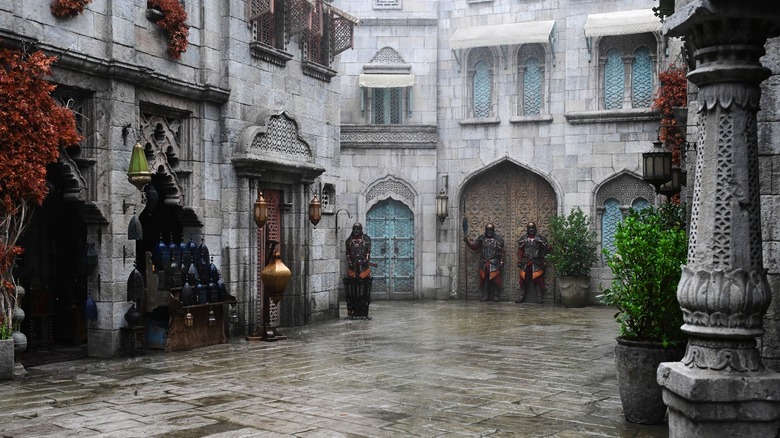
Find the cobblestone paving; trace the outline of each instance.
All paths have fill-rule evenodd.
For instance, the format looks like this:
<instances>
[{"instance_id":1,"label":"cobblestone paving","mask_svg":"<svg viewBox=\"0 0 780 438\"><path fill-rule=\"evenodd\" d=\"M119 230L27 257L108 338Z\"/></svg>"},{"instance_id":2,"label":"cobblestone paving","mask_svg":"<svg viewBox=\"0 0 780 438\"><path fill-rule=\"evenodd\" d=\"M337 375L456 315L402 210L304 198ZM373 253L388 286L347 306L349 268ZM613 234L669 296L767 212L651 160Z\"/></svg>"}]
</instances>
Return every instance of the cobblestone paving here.
<instances>
[{"instance_id":1,"label":"cobblestone paving","mask_svg":"<svg viewBox=\"0 0 780 438\"><path fill-rule=\"evenodd\" d=\"M532 304L461 302L381 302L371 303L371 320L343 320L282 330L289 339L273 343L237 341L187 352L168 353L152 352L139 357L110 360L89 359L31 368L26 375L0 385L0 437L205 437L667 437L667 425L641 426L624 421L617 390L613 355L617 330L612 308L600 307L570 309Z\"/></svg>"}]
</instances>

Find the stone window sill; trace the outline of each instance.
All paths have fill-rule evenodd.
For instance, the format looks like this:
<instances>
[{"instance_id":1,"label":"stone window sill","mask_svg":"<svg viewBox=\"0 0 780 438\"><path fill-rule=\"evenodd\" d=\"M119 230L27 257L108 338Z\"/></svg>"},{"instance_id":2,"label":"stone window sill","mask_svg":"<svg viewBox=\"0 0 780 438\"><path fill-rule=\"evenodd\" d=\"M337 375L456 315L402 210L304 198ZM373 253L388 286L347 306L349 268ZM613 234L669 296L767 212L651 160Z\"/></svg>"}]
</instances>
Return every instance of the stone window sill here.
<instances>
[{"instance_id":1,"label":"stone window sill","mask_svg":"<svg viewBox=\"0 0 780 438\"><path fill-rule=\"evenodd\" d=\"M574 124L601 123L612 122L630 122L645 121L660 120L660 112L649 108L641 108L637 109L607 110L577 112L570 112L563 115L569 123Z\"/></svg>"},{"instance_id":2,"label":"stone window sill","mask_svg":"<svg viewBox=\"0 0 780 438\"><path fill-rule=\"evenodd\" d=\"M550 123L553 121L553 117L550 115L539 115L537 116L514 116L509 119L510 123L515 124L521 124L544 123Z\"/></svg>"},{"instance_id":3,"label":"stone window sill","mask_svg":"<svg viewBox=\"0 0 780 438\"><path fill-rule=\"evenodd\" d=\"M501 120L497 117L486 117L484 118L472 118L462 119L458 121L459 124L464 126L473 125L495 125L500 124Z\"/></svg>"},{"instance_id":4,"label":"stone window sill","mask_svg":"<svg viewBox=\"0 0 780 438\"><path fill-rule=\"evenodd\" d=\"M250 43L250 51L252 56L278 66L284 67L288 61L292 59L293 55L262 43L256 41Z\"/></svg>"}]
</instances>

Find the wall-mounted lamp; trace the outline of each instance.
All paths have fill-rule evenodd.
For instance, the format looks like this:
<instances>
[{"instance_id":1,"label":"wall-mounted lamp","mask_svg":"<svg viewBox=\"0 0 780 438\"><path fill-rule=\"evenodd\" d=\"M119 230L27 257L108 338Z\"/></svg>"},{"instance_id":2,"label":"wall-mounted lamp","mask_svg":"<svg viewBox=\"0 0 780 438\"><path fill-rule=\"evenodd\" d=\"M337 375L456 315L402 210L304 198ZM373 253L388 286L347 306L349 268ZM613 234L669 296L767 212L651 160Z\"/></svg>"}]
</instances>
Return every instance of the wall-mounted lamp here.
<instances>
[{"instance_id":1,"label":"wall-mounted lamp","mask_svg":"<svg viewBox=\"0 0 780 438\"><path fill-rule=\"evenodd\" d=\"M315 229L321 219L322 205L318 198L317 192L315 192L312 199L309 204L309 209L308 213L310 222L314 225Z\"/></svg>"},{"instance_id":2,"label":"wall-mounted lamp","mask_svg":"<svg viewBox=\"0 0 780 438\"><path fill-rule=\"evenodd\" d=\"M258 227L258 228L262 228L266 223L268 218L268 208L267 203L264 198L261 190L259 190L257 199L254 204L254 219Z\"/></svg>"},{"instance_id":3,"label":"wall-mounted lamp","mask_svg":"<svg viewBox=\"0 0 780 438\"><path fill-rule=\"evenodd\" d=\"M214 310L210 308L208 314L208 326L214 326L216 322L216 318Z\"/></svg>"},{"instance_id":4,"label":"wall-mounted lamp","mask_svg":"<svg viewBox=\"0 0 780 438\"><path fill-rule=\"evenodd\" d=\"M186 315L185 313L184 322L186 327L192 327L194 322L194 318L192 314L188 309Z\"/></svg>"},{"instance_id":5,"label":"wall-mounted lamp","mask_svg":"<svg viewBox=\"0 0 780 438\"><path fill-rule=\"evenodd\" d=\"M671 170L671 179L658 187L657 192L662 195L669 197L673 196L681 192L683 173L680 168L675 166Z\"/></svg>"},{"instance_id":6,"label":"wall-mounted lamp","mask_svg":"<svg viewBox=\"0 0 780 438\"><path fill-rule=\"evenodd\" d=\"M137 142L134 146L132 151L129 168L127 173L129 182L138 188L139 191L151 181L152 175L145 154L143 146Z\"/></svg>"},{"instance_id":7,"label":"wall-mounted lamp","mask_svg":"<svg viewBox=\"0 0 780 438\"><path fill-rule=\"evenodd\" d=\"M663 143L658 139L653 142L654 147L652 151L646 152L642 154L643 162L643 180L648 183L653 185L658 193L661 186L672 179L672 152L663 147Z\"/></svg>"},{"instance_id":8,"label":"wall-mounted lamp","mask_svg":"<svg viewBox=\"0 0 780 438\"><path fill-rule=\"evenodd\" d=\"M436 198L436 215L439 220L439 222L443 224L444 220L448 217L448 198L447 194L448 186L448 175L444 175L443 178L444 184L444 188L442 188Z\"/></svg>"},{"instance_id":9,"label":"wall-mounted lamp","mask_svg":"<svg viewBox=\"0 0 780 438\"><path fill-rule=\"evenodd\" d=\"M98 263L98 255L95 249L95 243L88 243L87 248L85 254L85 264L88 275L93 273Z\"/></svg>"}]
</instances>

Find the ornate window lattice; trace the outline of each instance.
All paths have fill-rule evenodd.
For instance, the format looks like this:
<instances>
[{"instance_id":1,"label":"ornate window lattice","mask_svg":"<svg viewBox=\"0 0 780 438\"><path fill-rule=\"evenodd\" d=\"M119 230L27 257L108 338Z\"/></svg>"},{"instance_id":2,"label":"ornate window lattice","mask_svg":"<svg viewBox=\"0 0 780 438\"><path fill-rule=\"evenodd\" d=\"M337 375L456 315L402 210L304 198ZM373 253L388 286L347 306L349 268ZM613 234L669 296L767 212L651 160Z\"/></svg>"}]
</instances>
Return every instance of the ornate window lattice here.
<instances>
[{"instance_id":1,"label":"ornate window lattice","mask_svg":"<svg viewBox=\"0 0 780 438\"><path fill-rule=\"evenodd\" d=\"M526 66L523 78L523 115L540 115L542 103L542 71L539 59L535 57L530 57L526 62Z\"/></svg>"},{"instance_id":2,"label":"ornate window lattice","mask_svg":"<svg viewBox=\"0 0 780 438\"><path fill-rule=\"evenodd\" d=\"M266 45L283 51L285 47L284 34L284 27L285 5L284 0L253 0L248 3L248 9L249 23L251 28L253 41L259 42Z\"/></svg>"},{"instance_id":3,"label":"ornate window lattice","mask_svg":"<svg viewBox=\"0 0 780 438\"><path fill-rule=\"evenodd\" d=\"M492 77L488 63L481 61L475 65L475 70L473 82L473 91L474 95L473 104L473 109L474 117L480 118L489 117L491 112L492 84Z\"/></svg>"},{"instance_id":4,"label":"ornate window lattice","mask_svg":"<svg viewBox=\"0 0 780 438\"><path fill-rule=\"evenodd\" d=\"M603 100L601 108L615 110L622 109L628 106L632 108L647 108L651 106L654 89L655 53L657 45L656 39L653 33L603 37L599 43L600 61L602 68L601 83L603 87L601 91Z\"/></svg>"},{"instance_id":5,"label":"ornate window lattice","mask_svg":"<svg viewBox=\"0 0 780 438\"><path fill-rule=\"evenodd\" d=\"M265 134L258 134L253 140L251 144L251 148L256 148L265 151L276 152L291 155L297 155L307 157L311 157L311 152L308 144L298 137L298 128L295 122L284 114L273 116L269 120Z\"/></svg>"},{"instance_id":6,"label":"ornate window lattice","mask_svg":"<svg viewBox=\"0 0 780 438\"><path fill-rule=\"evenodd\" d=\"M624 96L625 71L620 51L614 48L607 53L607 60L605 65L604 86L605 109L622 109Z\"/></svg>"},{"instance_id":7,"label":"ornate window lattice","mask_svg":"<svg viewBox=\"0 0 780 438\"><path fill-rule=\"evenodd\" d=\"M384 64L402 64L405 62L401 56L396 50L391 47L384 47L378 51L370 61L371 64L377 63Z\"/></svg>"},{"instance_id":8,"label":"ornate window lattice","mask_svg":"<svg viewBox=\"0 0 780 438\"><path fill-rule=\"evenodd\" d=\"M403 88L374 88L372 91L372 124L402 124L402 118Z\"/></svg>"},{"instance_id":9,"label":"ornate window lattice","mask_svg":"<svg viewBox=\"0 0 780 438\"><path fill-rule=\"evenodd\" d=\"M478 48L469 53L469 73L471 77L469 82L471 89L471 106L470 111L473 117L478 118L483 118L490 117L492 113L493 63L493 53L487 48Z\"/></svg>"},{"instance_id":10,"label":"ornate window lattice","mask_svg":"<svg viewBox=\"0 0 780 438\"><path fill-rule=\"evenodd\" d=\"M634 53L634 58L632 66L632 106L635 108L641 108L650 107L652 101L653 87L653 68L650 51L647 47L640 47Z\"/></svg>"},{"instance_id":11,"label":"ornate window lattice","mask_svg":"<svg viewBox=\"0 0 780 438\"><path fill-rule=\"evenodd\" d=\"M623 217L620 207L620 202L613 198L608 198L604 204L604 212L602 218L602 248L606 250L611 254L614 254L615 248L615 237L617 225L622 222Z\"/></svg>"},{"instance_id":12,"label":"ornate window lattice","mask_svg":"<svg viewBox=\"0 0 780 438\"><path fill-rule=\"evenodd\" d=\"M380 198L384 198L390 196L401 200L410 205L414 205L414 194L405 184L397 180L391 179L379 183L370 189L366 195L366 202L370 202L375 199Z\"/></svg>"},{"instance_id":13,"label":"ornate window lattice","mask_svg":"<svg viewBox=\"0 0 780 438\"><path fill-rule=\"evenodd\" d=\"M632 206L631 207L633 210L640 211L650 206L650 204L648 200L643 198L637 198L632 202Z\"/></svg>"}]
</instances>

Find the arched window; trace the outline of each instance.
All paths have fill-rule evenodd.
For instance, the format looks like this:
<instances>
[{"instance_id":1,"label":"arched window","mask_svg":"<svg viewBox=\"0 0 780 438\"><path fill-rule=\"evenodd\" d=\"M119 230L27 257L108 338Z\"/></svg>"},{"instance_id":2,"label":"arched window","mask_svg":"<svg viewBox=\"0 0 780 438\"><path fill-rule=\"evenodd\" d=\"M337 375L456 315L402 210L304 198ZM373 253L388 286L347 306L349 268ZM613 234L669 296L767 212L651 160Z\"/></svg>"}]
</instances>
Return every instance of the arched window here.
<instances>
[{"instance_id":1,"label":"arched window","mask_svg":"<svg viewBox=\"0 0 780 438\"><path fill-rule=\"evenodd\" d=\"M473 107L474 116L480 118L491 116L490 115L492 92L492 76L488 65L485 61L480 61L475 66L475 72L473 78L473 88L474 92Z\"/></svg>"},{"instance_id":2,"label":"arched window","mask_svg":"<svg viewBox=\"0 0 780 438\"><path fill-rule=\"evenodd\" d=\"M469 82L471 97L471 105L469 109L470 117L477 118L487 118L493 116L493 52L488 48L478 48L472 50L469 55Z\"/></svg>"},{"instance_id":3,"label":"arched window","mask_svg":"<svg viewBox=\"0 0 780 438\"><path fill-rule=\"evenodd\" d=\"M632 203L632 204L631 208L636 211L640 211L650 206L650 204L648 200L640 197L641 198L636 198Z\"/></svg>"},{"instance_id":4,"label":"arched window","mask_svg":"<svg viewBox=\"0 0 780 438\"><path fill-rule=\"evenodd\" d=\"M634 52L634 60L632 66L632 107L637 108L650 107L652 102L653 86L653 69L651 57L649 48L641 47Z\"/></svg>"},{"instance_id":5,"label":"arched window","mask_svg":"<svg viewBox=\"0 0 780 438\"><path fill-rule=\"evenodd\" d=\"M539 59L535 57L531 57L526 62L526 66L524 74L523 87L523 115L540 115L542 104L542 72Z\"/></svg>"},{"instance_id":6,"label":"arched window","mask_svg":"<svg viewBox=\"0 0 780 438\"><path fill-rule=\"evenodd\" d=\"M613 254L615 250L615 236L617 225L622 222L623 217L620 207L620 202L613 198L608 198L604 204L604 212L602 218L602 248Z\"/></svg>"},{"instance_id":7,"label":"arched window","mask_svg":"<svg viewBox=\"0 0 780 438\"><path fill-rule=\"evenodd\" d=\"M602 86L600 108L608 110L616 110L632 108L649 108L652 104L656 60L657 40L652 32L637 34L601 37L598 43L600 72L599 82Z\"/></svg>"},{"instance_id":8,"label":"arched window","mask_svg":"<svg viewBox=\"0 0 780 438\"><path fill-rule=\"evenodd\" d=\"M616 49L612 49L607 54L607 58L604 70L604 97L606 109L623 109L624 90L625 74L624 67L620 51Z\"/></svg>"}]
</instances>

